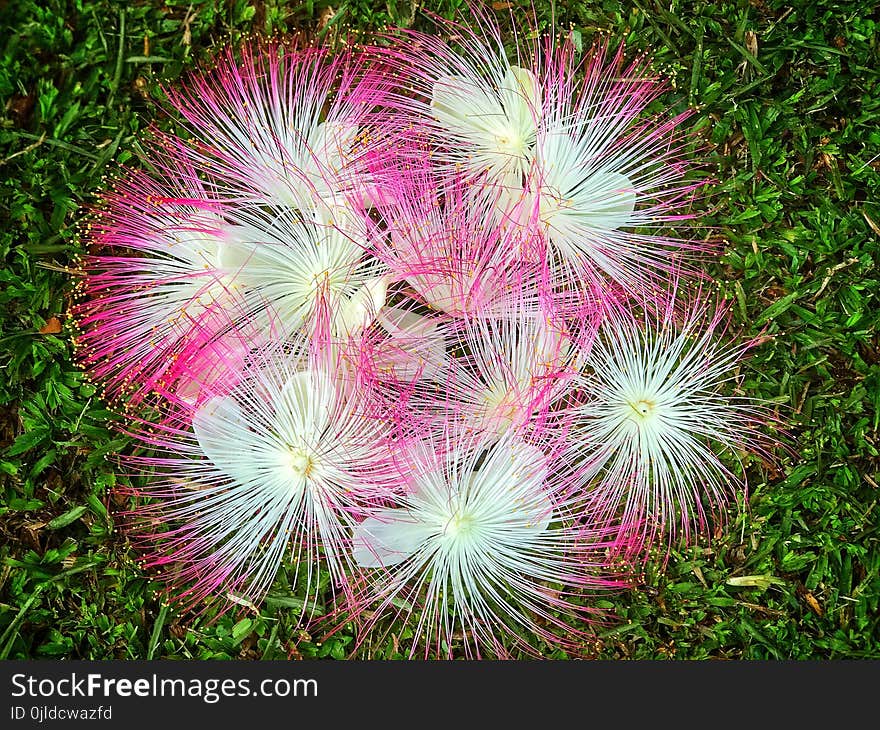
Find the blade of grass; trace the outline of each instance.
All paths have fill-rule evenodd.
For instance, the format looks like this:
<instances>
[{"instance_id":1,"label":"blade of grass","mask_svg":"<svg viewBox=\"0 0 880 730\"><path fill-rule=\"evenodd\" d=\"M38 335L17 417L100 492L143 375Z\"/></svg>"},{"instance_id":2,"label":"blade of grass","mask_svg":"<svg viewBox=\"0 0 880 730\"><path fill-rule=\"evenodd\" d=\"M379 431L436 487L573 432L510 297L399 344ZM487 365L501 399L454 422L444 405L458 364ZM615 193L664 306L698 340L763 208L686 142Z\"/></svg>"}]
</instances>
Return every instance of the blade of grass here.
<instances>
[{"instance_id":1,"label":"blade of grass","mask_svg":"<svg viewBox=\"0 0 880 730\"><path fill-rule=\"evenodd\" d=\"M168 604L163 603L160 608L150 636L146 658L148 660L152 660L154 656L169 609Z\"/></svg>"},{"instance_id":2,"label":"blade of grass","mask_svg":"<svg viewBox=\"0 0 880 730\"><path fill-rule=\"evenodd\" d=\"M0 660L5 660L8 656L15 638L16 634L14 633L23 620L27 612L36 600L46 585L45 583L41 583L36 586L34 590L20 609L16 616L0 637L0 644L3 648L0 651Z\"/></svg>"}]
</instances>

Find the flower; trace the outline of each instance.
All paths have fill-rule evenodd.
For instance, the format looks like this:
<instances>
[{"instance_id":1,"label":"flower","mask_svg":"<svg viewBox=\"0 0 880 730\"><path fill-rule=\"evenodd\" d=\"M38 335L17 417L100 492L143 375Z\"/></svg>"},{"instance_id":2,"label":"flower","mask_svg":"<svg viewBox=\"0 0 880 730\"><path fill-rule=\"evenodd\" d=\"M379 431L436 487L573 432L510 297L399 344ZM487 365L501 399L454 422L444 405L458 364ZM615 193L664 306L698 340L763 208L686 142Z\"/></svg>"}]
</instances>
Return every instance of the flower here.
<instances>
[{"instance_id":1,"label":"flower","mask_svg":"<svg viewBox=\"0 0 880 730\"><path fill-rule=\"evenodd\" d=\"M459 177L442 180L427 165L418 169L387 164L382 171L372 173L372 178L380 182L380 192L375 199L377 221L368 236L373 254L387 266L391 278L408 284L416 298L431 308L457 318L476 312L485 317L503 311L502 301L513 288L523 288L527 296L540 285L540 263L524 262L520 255L527 244L528 232L496 224L499 189L484 179L479 181Z\"/></svg>"},{"instance_id":2,"label":"flower","mask_svg":"<svg viewBox=\"0 0 880 730\"><path fill-rule=\"evenodd\" d=\"M700 293L680 303L673 298L655 315L646 310L641 318L610 315L604 320L583 369L574 382L582 399L567 414L572 439L570 457L594 465L584 473L584 487L600 514L610 515L622 508L621 524L638 527L637 549L665 537L669 543L681 534L687 539L707 525L706 505L723 519L720 509L733 497L745 496L745 476L737 476L720 458L726 451L738 460L740 452L762 451L759 427L770 419L767 409L754 400L730 393L749 343L737 344L726 338L725 306L714 307L707 296ZM681 319L675 310L686 312Z\"/></svg>"},{"instance_id":3,"label":"flower","mask_svg":"<svg viewBox=\"0 0 880 730\"><path fill-rule=\"evenodd\" d=\"M671 271L682 268L682 254L709 246L674 240L666 236L628 229L658 228L692 218L687 206L707 180L687 179L689 165L686 155L689 138L682 125L691 113L662 112L648 119L644 113L666 88L649 75L643 57L625 64L623 46L608 60L609 48L597 44L580 63L570 41L548 50L541 83L546 90L531 172L521 191L510 190L511 209L518 207L526 212L528 226L537 223L547 239L548 263L559 268L561 277L571 282L586 278L600 283L605 276L641 297L654 288L664 289Z\"/></svg>"},{"instance_id":4,"label":"flower","mask_svg":"<svg viewBox=\"0 0 880 730\"><path fill-rule=\"evenodd\" d=\"M272 42L243 47L239 63L230 51L221 56L211 71L193 74L186 84L166 90L170 103L195 141L188 145L168 136L163 140L167 155L187 155L216 180L227 196L264 205L289 206L301 211L345 209L350 170L358 155L358 136L363 133L372 106L382 101L386 80L376 69L370 67L365 57L352 51L333 53L328 48L306 47L285 48Z\"/></svg>"},{"instance_id":5,"label":"flower","mask_svg":"<svg viewBox=\"0 0 880 730\"><path fill-rule=\"evenodd\" d=\"M133 406L152 393L156 386L171 377L177 358L203 322L210 320L217 308L232 307L240 300L236 275L252 248L238 227L228 221L225 207L211 198L203 188L182 188L173 168L166 179L155 179L134 170L119 180L115 191L104 196L101 207L95 210L86 232L89 241L98 251L80 261L81 278L77 285L78 302L71 311L80 331L75 340L80 361L95 381L102 383L109 399L123 398Z\"/></svg>"},{"instance_id":6,"label":"flower","mask_svg":"<svg viewBox=\"0 0 880 730\"><path fill-rule=\"evenodd\" d=\"M387 122L399 125L400 133L378 124L392 138L402 138L399 151L416 158L419 150L405 141L415 135L423 139L442 176L453 170L467 178L485 176L493 185L520 185L530 166L541 108L542 89L534 71L509 61L496 23L475 5L472 10L480 32L434 16L440 31L432 35L403 29L388 38L389 45L376 51L382 64L387 65L393 75L405 81L406 94L389 88L383 103L394 113L386 116ZM457 39L457 51L440 38L450 34Z\"/></svg>"},{"instance_id":7,"label":"flower","mask_svg":"<svg viewBox=\"0 0 880 730\"><path fill-rule=\"evenodd\" d=\"M252 353L244 372L233 378L233 386L224 390L215 380L215 395L205 394L196 405L184 404L160 425L146 424L135 434L157 454L153 456L131 456L129 462L149 475L138 495L151 499L134 513L141 541L151 548L146 564L164 569L163 578L178 591L179 600L190 607L219 593L258 602L269 588L285 555L289 553L310 599L315 598L319 555L337 587L344 587L350 556L350 530L374 505L386 502L398 483L392 452L392 434L388 423L369 410L344 368L331 363L331 351L313 346L309 352L277 346Z\"/></svg>"},{"instance_id":8,"label":"flower","mask_svg":"<svg viewBox=\"0 0 880 730\"><path fill-rule=\"evenodd\" d=\"M249 333L250 346L300 336L310 328L319 297L324 297L332 312L335 335L352 337L369 324L384 305L387 285L386 268L365 253L366 226L352 214L344 231L317 215L305 220L293 209L224 204L217 201L216 190L180 187L188 180L173 167L157 180L135 171L108 196L89 230L89 238L101 251L83 261L82 302L73 311L81 332L77 340L81 361L96 380L103 381L111 398L125 396L132 406L179 377L179 358L187 357L189 370L195 371L199 348L236 330Z\"/></svg>"},{"instance_id":9,"label":"flower","mask_svg":"<svg viewBox=\"0 0 880 730\"><path fill-rule=\"evenodd\" d=\"M572 358L582 350L571 346L564 323L557 320L553 312L544 311L536 304L511 296L503 317L470 316L448 320L438 327L438 338L447 344L448 352L424 364L421 380L415 383L399 382L389 389L387 408L394 409L400 393L405 392L408 398L399 406L407 412L401 418L419 421L422 429L451 430L466 440L476 434L490 440L497 439L510 430L519 433L540 431L544 428L552 406L565 396L576 368Z\"/></svg>"},{"instance_id":10,"label":"flower","mask_svg":"<svg viewBox=\"0 0 880 730\"><path fill-rule=\"evenodd\" d=\"M352 552L357 565L369 573L369 596L375 596L380 605L371 622L392 605L420 606L413 630L412 655L423 638L429 654L433 645L437 653L452 656L459 634L465 654L479 656L486 648L499 655L506 654L505 643L518 644L518 631L524 627L554 642L566 644L566 638L554 634L550 627L563 627L572 632L556 612L587 617L590 612L569 599L571 591L612 588L615 582L602 576L603 529L595 524L587 529L573 521L572 504L560 496L564 479L549 477L559 466L555 459L535 446L507 436L485 450L479 440L457 438L453 440L415 443L402 459L410 487L393 508L380 509L355 527ZM410 619L414 608L402 610Z\"/></svg>"},{"instance_id":11,"label":"flower","mask_svg":"<svg viewBox=\"0 0 880 730\"><path fill-rule=\"evenodd\" d=\"M236 279L242 288L247 305L257 318L267 311L278 320L280 338L307 327L316 310L316 299L320 296L325 298L333 319L334 331L339 336L355 334L370 323L385 303L388 276L386 267L379 261L366 255L366 224L352 214L343 229L316 216L316 220L302 220L293 209L259 209L241 208L235 214L241 237L254 243L247 258L242 263Z\"/></svg>"},{"instance_id":12,"label":"flower","mask_svg":"<svg viewBox=\"0 0 880 730\"><path fill-rule=\"evenodd\" d=\"M474 74L441 76L432 83L431 113L450 148L467 151L463 164L476 174L487 172L490 178L506 182L519 183L528 169L536 138L536 123L535 116L540 108L540 88L534 75L530 70L507 63L506 58L500 57L486 76L480 77Z\"/></svg>"}]
</instances>

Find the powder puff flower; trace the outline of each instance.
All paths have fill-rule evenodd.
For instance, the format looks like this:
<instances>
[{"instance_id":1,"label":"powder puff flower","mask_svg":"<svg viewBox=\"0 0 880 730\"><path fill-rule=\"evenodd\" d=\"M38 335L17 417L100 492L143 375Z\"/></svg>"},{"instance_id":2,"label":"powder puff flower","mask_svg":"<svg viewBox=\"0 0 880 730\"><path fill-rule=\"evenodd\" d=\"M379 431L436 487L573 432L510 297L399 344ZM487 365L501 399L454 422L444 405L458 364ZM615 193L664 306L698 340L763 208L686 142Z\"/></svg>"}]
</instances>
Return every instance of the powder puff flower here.
<instances>
[{"instance_id":1,"label":"powder puff flower","mask_svg":"<svg viewBox=\"0 0 880 730\"><path fill-rule=\"evenodd\" d=\"M434 160L469 177L486 176L491 183L520 186L531 162L542 105L541 85L533 70L509 61L497 25L474 6L474 15L481 32L435 17L442 32L431 35L405 30L390 38L392 46L379 50L382 60L401 78L406 79L407 94L389 90L385 103L396 113L391 118L404 121L404 127L426 136ZM454 35L458 51L440 38L445 34Z\"/></svg>"},{"instance_id":2,"label":"powder puff flower","mask_svg":"<svg viewBox=\"0 0 880 730\"><path fill-rule=\"evenodd\" d=\"M582 372L575 382L582 400L569 412L572 443L570 458L595 465L587 473L586 489L600 513L612 514L622 506L622 524L640 526L639 545L665 536L670 542L681 534L686 539L707 524L706 506L717 513L731 498L745 495L745 477L735 474L720 458L727 451L737 461L743 451L763 452L759 427L770 420L767 410L754 401L734 394L739 366L751 343L736 344L726 339L725 307L714 308L706 296L698 295L681 306L687 313L681 321L671 302L660 314L638 317L609 316L602 324Z\"/></svg>"},{"instance_id":3,"label":"powder puff flower","mask_svg":"<svg viewBox=\"0 0 880 730\"><path fill-rule=\"evenodd\" d=\"M354 334L369 324L384 305L388 281L387 269L378 260L365 255L366 227L363 220L350 215L344 230L316 215L315 220L303 220L290 208L256 210L245 208L236 212L239 236L254 243L248 256L242 263L237 278L252 311L257 318L261 310L268 310L278 319L281 337L301 330L315 313L317 297L325 297L333 319L334 333L339 336Z\"/></svg>"},{"instance_id":4,"label":"powder puff flower","mask_svg":"<svg viewBox=\"0 0 880 730\"><path fill-rule=\"evenodd\" d=\"M81 261L82 278L77 285L78 304L71 310L81 332L75 341L80 360L93 379L103 383L110 398L126 395L133 405L168 376L178 355L202 322L208 321L218 307L229 306L239 298L235 275L253 250L239 228L229 223L224 206L209 200L203 189L181 189L168 180L156 180L132 170L126 179L118 181L116 192L105 196L103 208L95 211L87 230L87 239L97 252Z\"/></svg>"},{"instance_id":5,"label":"powder puff flower","mask_svg":"<svg viewBox=\"0 0 880 730\"><path fill-rule=\"evenodd\" d=\"M83 262L84 277L79 289L87 298L73 310L82 334L77 338L81 361L94 378L104 381L110 396L126 395L133 406L159 385L172 383L178 359L186 351L189 359L197 358L199 345L226 335L230 328L248 332L252 347L268 341L270 334L277 339L299 336L308 326L319 296L327 298L337 336L354 335L370 323L385 302L386 272L381 263L366 256L363 246L367 229L351 215L346 232L319 218L304 219L290 208L271 209L219 204L205 188L181 189L172 168L159 181L133 171L106 200L90 227L87 237L100 250Z\"/></svg>"},{"instance_id":6,"label":"powder puff flower","mask_svg":"<svg viewBox=\"0 0 880 730\"><path fill-rule=\"evenodd\" d=\"M145 564L159 569L172 588L180 588L179 598L190 607L213 596L234 596L253 603L260 600L271 584L282 560L290 559L305 582L308 598L314 598L319 555L337 587L345 584L345 568L351 561L350 530L376 505L386 502L399 480L393 465L390 427L372 412L343 369L330 362L330 351L319 347L308 355L278 346L252 354L244 372L235 375L233 387L203 395L195 406L183 401L161 425L146 424L137 435L156 456L130 456L129 461L146 472L146 484L136 495L149 499L134 514L140 540L151 549Z\"/></svg>"},{"instance_id":7,"label":"powder puff flower","mask_svg":"<svg viewBox=\"0 0 880 730\"><path fill-rule=\"evenodd\" d=\"M243 48L239 63L230 51L221 56L213 70L192 75L186 84L167 90L168 100L194 139L188 146L169 136L163 139L168 154L188 156L212 176L229 196L271 206L287 205L303 211L345 208L345 193L350 183L350 166L357 157L358 140L373 106L382 101L386 80L356 52L332 52L327 48L301 47L290 50L273 44L260 44Z\"/></svg>"},{"instance_id":8,"label":"powder puff flower","mask_svg":"<svg viewBox=\"0 0 880 730\"><path fill-rule=\"evenodd\" d=\"M540 89L533 73L529 70L509 64L502 55L493 66L486 70L488 77L478 77L469 68L462 74L440 76L433 83L431 105L431 112L449 147L467 152L464 164L477 174L487 172L490 178L508 183L520 181L528 168L536 137L536 110L540 109Z\"/></svg>"},{"instance_id":9,"label":"powder puff flower","mask_svg":"<svg viewBox=\"0 0 880 730\"><path fill-rule=\"evenodd\" d=\"M570 42L548 52L542 84L547 88L531 174L521 193L509 192L516 204L536 220L547 236L550 261L555 261L569 280L610 278L632 292L648 292L648 283L666 278L683 252L700 246L658 235L628 230L635 228L657 228L691 218L687 207L705 181L688 180L687 135L681 126L690 113L665 113L645 119L645 111L666 89L648 74L642 58L626 65L621 47L609 61L606 47L595 46L584 63L577 63Z\"/></svg>"},{"instance_id":10,"label":"powder puff flower","mask_svg":"<svg viewBox=\"0 0 880 730\"><path fill-rule=\"evenodd\" d=\"M439 449L415 444L404 458L410 487L394 508L382 509L356 526L353 543L354 561L369 574L370 592L381 603L371 622L392 605L420 606L420 613L414 620L412 654L424 638L426 651L451 656L460 637L465 654L479 656L485 648L498 655L505 654L504 644L518 644L518 632L524 628L555 643L566 643L566 638L555 635L551 628L561 628L571 636L572 630L557 614L588 616L591 612L570 601L571 592L612 587L616 583L608 578L598 553L604 548L602 528L585 529L572 522L572 504L561 498L550 476L559 465L537 447L506 437L484 452L474 440L456 440Z\"/></svg>"},{"instance_id":11,"label":"powder puff flower","mask_svg":"<svg viewBox=\"0 0 880 730\"><path fill-rule=\"evenodd\" d=\"M540 281L540 264L522 261L522 251L529 246L529 232L496 224L499 189L485 181L470 181L460 177L440 181L429 167L395 169L389 166L376 179L381 181L375 201L379 220L369 236L373 253L389 268L389 276L397 281L405 281L416 298L433 309L455 317L478 313L484 317L503 312L502 301L512 289L519 287L527 294L536 292Z\"/></svg>"},{"instance_id":12,"label":"powder puff flower","mask_svg":"<svg viewBox=\"0 0 880 730\"><path fill-rule=\"evenodd\" d=\"M425 363L423 378L417 383L396 383L390 390L389 408L395 408L395 394L407 392L407 400L399 406L409 411L409 417L421 419L422 427L453 431L465 440L477 434L491 441L510 431L521 433L544 428L552 405L564 397L576 369L575 357L585 350L573 347L563 322L529 302L512 300L503 317L470 317L454 319L437 326L450 354L443 353L443 359Z\"/></svg>"}]
</instances>

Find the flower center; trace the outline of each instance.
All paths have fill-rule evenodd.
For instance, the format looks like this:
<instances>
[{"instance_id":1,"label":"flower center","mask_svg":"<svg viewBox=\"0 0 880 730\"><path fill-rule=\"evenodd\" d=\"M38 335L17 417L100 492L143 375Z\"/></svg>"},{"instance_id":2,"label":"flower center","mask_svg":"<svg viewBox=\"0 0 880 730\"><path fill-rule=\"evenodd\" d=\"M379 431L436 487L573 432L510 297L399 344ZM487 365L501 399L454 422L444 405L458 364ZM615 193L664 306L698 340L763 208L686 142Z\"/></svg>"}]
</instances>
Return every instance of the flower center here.
<instances>
[{"instance_id":1,"label":"flower center","mask_svg":"<svg viewBox=\"0 0 880 730\"><path fill-rule=\"evenodd\" d=\"M637 401L628 403L633 411L633 418L637 420L644 420L651 416L656 407L656 403L654 401L646 399L642 399Z\"/></svg>"},{"instance_id":2,"label":"flower center","mask_svg":"<svg viewBox=\"0 0 880 730\"><path fill-rule=\"evenodd\" d=\"M494 135L496 148L500 152L504 154L510 154L520 156L525 152L525 143L521 136L511 129L504 129Z\"/></svg>"},{"instance_id":3,"label":"flower center","mask_svg":"<svg viewBox=\"0 0 880 730\"><path fill-rule=\"evenodd\" d=\"M517 392L505 384L496 382L489 386L483 394L483 412L490 425L499 435L518 422L523 411L521 398Z\"/></svg>"},{"instance_id":4,"label":"flower center","mask_svg":"<svg viewBox=\"0 0 880 730\"><path fill-rule=\"evenodd\" d=\"M316 260L305 264L300 268L291 270L286 277L287 281L287 295L294 297L300 302L312 302L316 296L323 294L328 295L334 301L345 289L347 279L344 268L323 260Z\"/></svg>"},{"instance_id":5,"label":"flower center","mask_svg":"<svg viewBox=\"0 0 880 730\"><path fill-rule=\"evenodd\" d=\"M494 415L503 416L512 415L515 411L515 405L512 401L513 395L505 384L494 383L487 388L484 394L484 399L488 410Z\"/></svg>"},{"instance_id":6,"label":"flower center","mask_svg":"<svg viewBox=\"0 0 880 730\"><path fill-rule=\"evenodd\" d=\"M444 528L444 535L452 537L460 537L468 535L472 531L474 526L474 522L471 516L464 514L457 513L449 519Z\"/></svg>"},{"instance_id":7,"label":"flower center","mask_svg":"<svg viewBox=\"0 0 880 730\"><path fill-rule=\"evenodd\" d=\"M303 449L290 446L288 454L288 466L294 473L297 477L309 478L316 467L316 462L314 455Z\"/></svg>"}]
</instances>

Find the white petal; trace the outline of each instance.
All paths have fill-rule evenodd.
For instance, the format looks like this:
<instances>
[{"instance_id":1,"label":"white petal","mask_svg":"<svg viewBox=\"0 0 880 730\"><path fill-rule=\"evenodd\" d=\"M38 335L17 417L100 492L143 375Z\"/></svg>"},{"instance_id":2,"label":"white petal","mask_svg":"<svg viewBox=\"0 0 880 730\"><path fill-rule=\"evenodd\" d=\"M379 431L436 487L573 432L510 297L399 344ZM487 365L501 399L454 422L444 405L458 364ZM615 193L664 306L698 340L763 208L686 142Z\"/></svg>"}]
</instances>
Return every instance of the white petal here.
<instances>
[{"instance_id":1,"label":"white petal","mask_svg":"<svg viewBox=\"0 0 880 730\"><path fill-rule=\"evenodd\" d=\"M252 262L257 253L263 246L261 240L266 237L253 227L237 225L229 227L228 234L222 240L218 240L214 248L214 257L216 267L230 273L236 273Z\"/></svg>"},{"instance_id":2,"label":"white petal","mask_svg":"<svg viewBox=\"0 0 880 730\"><path fill-rule=\"evenodd\" d=\"M475 472L473 479L503 478L512 478L519 497L518 502L531 530L537 533L546 531L553 517L553 504L543 486L548 476L547 458L543 452L536 447L511 438L500 445L493 452L493 457L479 472ZM505 460L501 463L495 462L496 458ZM503 469L506 462L509 471Z\"/></svg>"},{"instance_id":3,"label":"white petal","mask_svg":"<svg viewBox=\"0 0 880 730\"><path fill-rule=\"evenodd\" d=\"M254 244L248 246L231 242L227 242L218 247L216 258L218 268L228 272L234 274L244 269L247 264L252 260L258 245Z\"/></svg>"},{"instance_id":4,"label":"white petal","mask_svg":"<svg viewBox=\"0 0 880 730\"><path fill-rule=\"evenodd\" d=\"M396 377L404 381L409 381L421 377L430 378L442 373L448 366L445 355L446 351L446 340L437 323L436 318L419 315L397 307L384 307L376 318L391 336L381 343L375 354L375 366L381 371L393 372Z\"/></svg>"},{"instance_id":5,"label":"white petal","mask_svg":"<svg viewBox=\"0 0 880 730\"><path fill-rule=\"evenodd\" d=\"M493 99L484 91L467 79L457 76L442 76L435 83L432 90L431 108L435 119L452 132L461 135L472 136L476 133L483 133L493 126L503 123L505 117L504 110L499 102Z\"/></svg>"},{"instance_id":6,"label":"white petal","mask_svg":"<svg viewBox=\"0 0 880 730\"><path fill-rule=\"evenodd\" d=\"M346 238L349 246L354 246L353 250L362 251L355 242L366 240L365 225L358 214L341 195L328 195L315 201L312 211L312 220L321 230L326 229L327 236L334 236Z\"/></svg>"},{"instance_id":7,"label":"white petal","mask_svg":"<svg viewBox=\"0 0 880 730\"><path fill-rule=\"evenodd\" d=\"M220 248L230 232L230 228L222 219L207 213L176 217L168 216L164 226L159 227L160 236L155 237L157 242L163 244L169 253L180 260L197 265L200 270L205 266L209 268L217 268Z\"/></svg>"},{"instance_id":8,"label":"white petal","mask_svg":"<svg viewBox=\"0 0 880 730\"><path fill-rule=\"evenodd\" d=\"M456 315L459 302L465 296L457 296L453 290L453 286L443 274L432 274L407 276L405 280L429 306L437 310Z\"/></svg>"},{"instance_id":9,"label":"white petal","mask_svg":"<svg viewBox=\"0 0 880 730\"><path fill-rule=\"evenodd\" d=\"M548 471L547 458L543 452L535 446L512 439L505 446L512 461L515 470L523 474L525 478L529 478L540 484L546 481Z\"/></svg>"},{"instance_id":10,"label":"white petal","mask_svg":"<svg viewBox=\"0 0 880 730\"><path fill-rule=\"evenodd\" d=\"M193 418L193 429L200 448L207 458L219 469L235 479L240 480L247 475L242 473L241 463L236 455L253 440L251 431L241 410L231 397L215 397L209 401L196 412Z\"/></svg>"},{"instance_id":11,"label":"white petal","mask_svg":"<svg viewBox=\"0 0 880 730\"><path fill-rule=\"evenodd\" d=\"M385 303L388 285L388 280L384 276L371 279L352 294L347 300L342 302L334 315L333 327L337 334L354 335L372 322Z\"/></svg>"},{"instance_id":12,"label":"white petal","mask_svg":"<svg viewBox=\"0 0 880 730\"><path fill-rule=\"evenodd\" d=\"M418 314L409 310L396 307L385 307L380 313L378 318L380 322L393 337L403 342L405 348L410 348L415 356L424 358L434 363L445 363L446 339L441 330L437 318Z\"/></svg>"},{"instance_id":13,"label":"white petal","mask_svg":"<svg viewBox=\"0 0 880 730\"><path fill-rule=\"evenodd\" d=\"M384 308L377 319L390 334L395 335L424 333L436 327L436 319L416 313L408 309L392 306Z\"/></svg>"},{"instance_id":14,"label":"white petal","mask_svg":"<svg viewBox=\"0 0 880 730\"><path fill-rule=\"evenodd\" d=\"M527 69L517 66L510 66L506 74L502 87L502 94L506 111L512 122L524 129L534 129L535 123L541 112L542 96L541 89L534 74Z\"/></svg>"},{"instance_id":15,"label":"white petal","mask_svg":"<svg viewBox=\"0 0 880 730\"><path fill-rule=\"evenodd\" d=\"M405 560L416 553L432 533L432 528L414 520L406 510L384 510L375 517L368 518L354 528L353 537L353 557L357 565L363 568L374 568L391 567Z\"/></svg>"}]
</instances>

